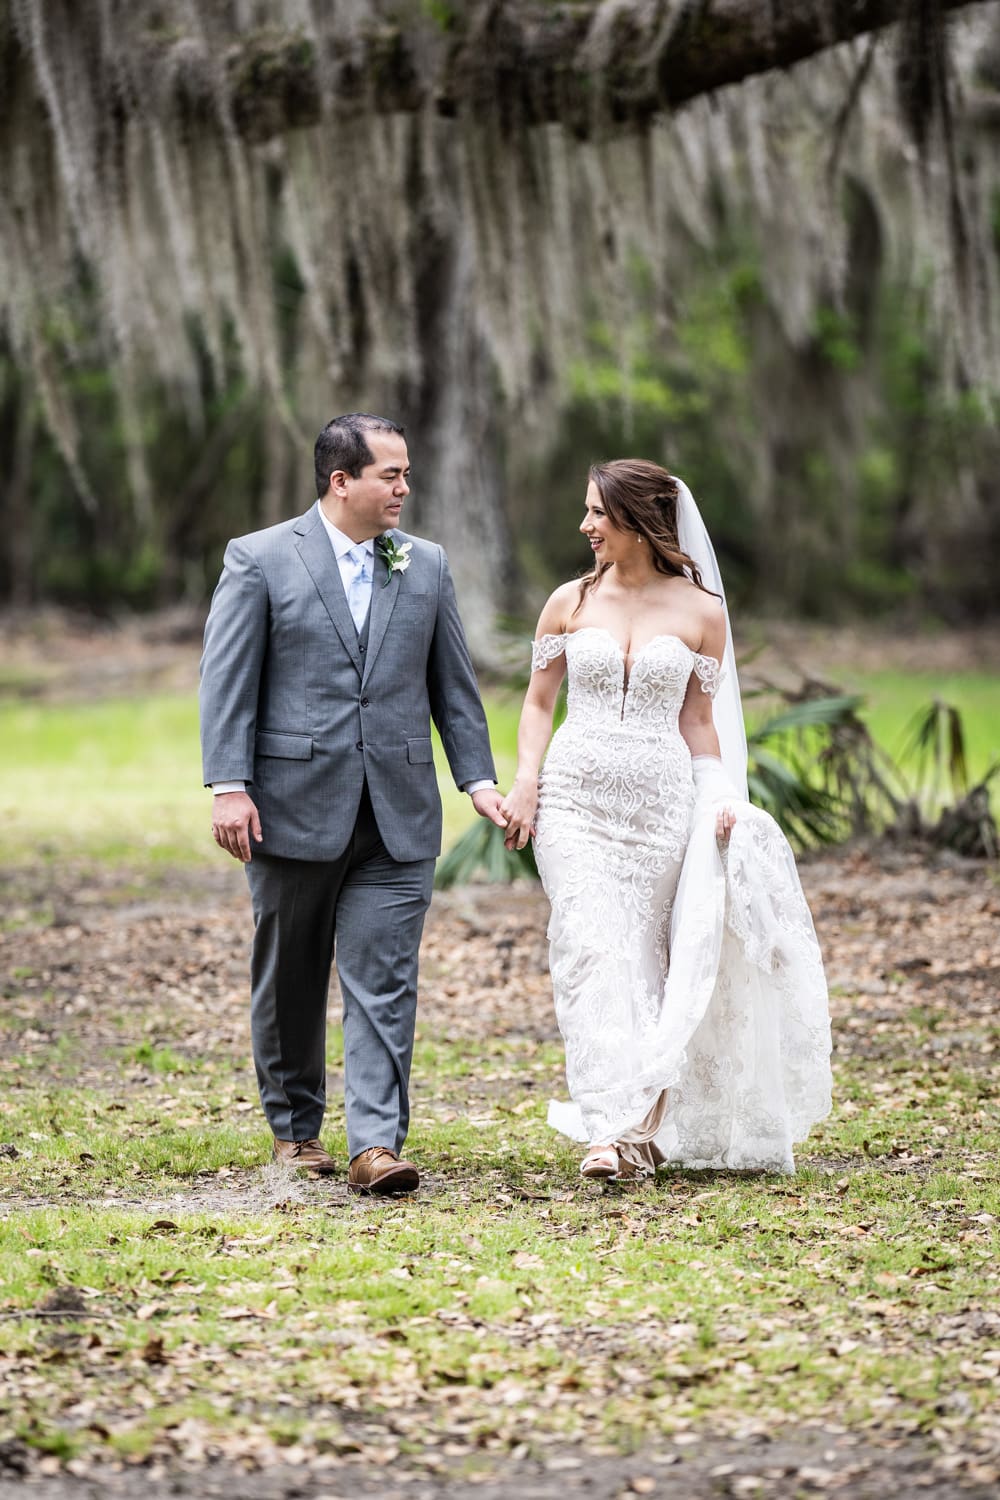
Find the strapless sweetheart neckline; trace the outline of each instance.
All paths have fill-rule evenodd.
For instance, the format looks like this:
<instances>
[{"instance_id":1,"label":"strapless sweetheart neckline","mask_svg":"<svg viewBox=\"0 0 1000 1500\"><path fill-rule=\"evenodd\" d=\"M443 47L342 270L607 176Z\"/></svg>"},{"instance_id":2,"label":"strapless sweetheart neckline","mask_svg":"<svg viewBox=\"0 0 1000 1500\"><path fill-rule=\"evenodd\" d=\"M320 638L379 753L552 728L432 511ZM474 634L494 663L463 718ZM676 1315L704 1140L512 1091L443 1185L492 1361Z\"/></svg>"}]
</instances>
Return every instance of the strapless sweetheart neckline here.
<instances>
[{"instance_id":1,"label":"strapless sweetheart neckline","mask_svg":"<svg viewBox=\"0 0 1000 1500\"><path fill-rule=\"evenodd\" d=\"M669 632L657 633L646 642L632 656L630 664L628 653L608 627L582 626L573 631L566 632L567 641L574 636L589 632L605 635L615 647L623 663L624 681L624 690L627 694L631 676L637 664L647 650L660 641L669 640L677 641L694 659L705 659L681 637L675 633Z\"/></svg>"},{"instance_id":2,"label":"strapless sweetheart neckline","mask_svg":"<svg viewBox=\"0 0 1000 1500\"><path fill-rule=\"evenodd\" d=\"M700 655L684 639L675 633L665 632L654 635L633 655L632 660L633 665L644 652L657 642L663 640L674 640L683 646L693 656ZM629 656L618 639L609 628L587 625L565 633L568 639L586 632L595 632L605 635L613 642L623 659L627 662Z\"/></svg>"}]
</instances>

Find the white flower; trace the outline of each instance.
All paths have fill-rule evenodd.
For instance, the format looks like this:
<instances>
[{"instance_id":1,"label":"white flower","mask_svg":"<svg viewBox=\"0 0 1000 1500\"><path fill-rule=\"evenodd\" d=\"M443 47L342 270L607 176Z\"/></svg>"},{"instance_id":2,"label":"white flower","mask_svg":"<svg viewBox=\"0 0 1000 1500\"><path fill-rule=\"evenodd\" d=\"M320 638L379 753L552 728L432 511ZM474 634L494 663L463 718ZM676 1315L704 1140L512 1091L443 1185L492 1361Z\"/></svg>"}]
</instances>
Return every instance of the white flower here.
<instances>
[{"instance_id":1,"label":"white flower","mask_svg":"<svg viewBox=\"0 0 1000 1500\"><path fill-rule=\"evenodd\" d=\"M379 554L385 562L387 567L387 574L383 586L388 584L394 572L405 572L411 561L409 554L412 548L412 542L405 542L397 546L392 536L387 533L379 537L376 545Z\"/></svg>"}]
</instances>

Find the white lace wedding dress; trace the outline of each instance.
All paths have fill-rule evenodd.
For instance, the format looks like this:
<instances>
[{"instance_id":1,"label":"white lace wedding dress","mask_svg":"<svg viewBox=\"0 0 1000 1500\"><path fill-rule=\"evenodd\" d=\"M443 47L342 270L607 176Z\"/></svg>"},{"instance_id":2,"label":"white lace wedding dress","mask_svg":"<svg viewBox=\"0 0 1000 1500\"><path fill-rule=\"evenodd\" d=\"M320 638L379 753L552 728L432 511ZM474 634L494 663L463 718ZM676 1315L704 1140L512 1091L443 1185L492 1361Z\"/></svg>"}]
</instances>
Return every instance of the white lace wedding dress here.
<instances>
[{"instance_id":1,"label":"white lace wedding dress","mask_svg":"<svg viewBox=\"0 0 1000 1500\"><path fill-rule=\"evenodd\" d=\"M571 1105L552 1103L549 1122L576 1139L620 1145L620 1154L645 1173L664 1160L693 1167L794 1171L793 1147L830 1108L830 1036L826 985L818 946L789 845L772 817L744 801L735 802L736 824L726 848L715 834L718 787L696 797L692 758L677 723L692 671L713 697L720 681L720 664L671 635L656 636L636 655L628 675L619 642L604 628L586 627L534 642L532 667L540 671L565 652L569 679L568 716L553 737L543 768L534 852L551 907L550 956L556 1014L565 1045Z\"/></svg>"}]
</instances>

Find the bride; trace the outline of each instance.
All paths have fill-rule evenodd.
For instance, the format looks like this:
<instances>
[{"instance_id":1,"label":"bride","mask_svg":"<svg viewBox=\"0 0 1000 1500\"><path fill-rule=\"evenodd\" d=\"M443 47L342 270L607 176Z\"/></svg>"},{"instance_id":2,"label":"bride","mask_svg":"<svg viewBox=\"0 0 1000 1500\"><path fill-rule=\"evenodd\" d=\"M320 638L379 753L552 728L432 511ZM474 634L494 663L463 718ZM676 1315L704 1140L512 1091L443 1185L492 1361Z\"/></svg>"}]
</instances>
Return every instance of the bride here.
<instances>
[{"instance_id":1,"label":"bride","mask_svg":"<svg viewBox=\"0 0 1000 1500\"><path fill-rule=\"evenodd\" d=\"M533 647L532 674L519 725L517 775L504 804L508 848L523 848L530 835L550 907L550 962L557 1019L564 1041L571 1104L550 1104L550 1124L589 1145L580 1173L593 1179L648 1175L665 1160L691 1167L794 1171L792 1147L830 1110L830 1038L826 985L817 941L788 844L772 818L746 801L746 742L728 615L714 551L689 490L662 467L640 460L621 460L592 467L581 528L594 551L594 569L555 591L542 611ZM568 716L553 738L540 776L560 683L568 671Z\"/></svg>"}]
</instances>

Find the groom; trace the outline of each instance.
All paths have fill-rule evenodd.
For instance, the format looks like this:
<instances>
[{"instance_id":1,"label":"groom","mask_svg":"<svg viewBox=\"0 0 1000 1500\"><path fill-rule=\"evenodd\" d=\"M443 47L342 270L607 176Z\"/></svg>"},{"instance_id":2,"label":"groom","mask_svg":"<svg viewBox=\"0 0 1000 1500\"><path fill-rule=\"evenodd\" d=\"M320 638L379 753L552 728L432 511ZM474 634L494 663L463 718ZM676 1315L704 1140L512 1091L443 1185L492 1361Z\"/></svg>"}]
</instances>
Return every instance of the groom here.
<instances>
[{"instance_id":1,"label":"groom","mask_svg":"<svg viewBox=\"0 0 1000 1500\"><path fill-rule=\"evenodd\" d=\"M410 486L404 430L388 419L357 413L334 418L320 433L314 450L318 502L304 516L229 542L207 624L201 670L201 721L204 779L213 789L213 835L220 846L245 864L256 925L251 966L251 1033L260 1094L278 1160L323 1174L338 1170L318 1139L324 1112L327 989L334 956L343 996L344 1065L350 1189L379 1194L414 1191L420 1183L416 1166L399 1158L409 1121L408 1084L414 1029L419 944L441 837L441 811L429 726L434 719L456 781L470 794L479 814L504 827L486 723L443 549L395 530Z\"/></svg>"}]
</instances>

